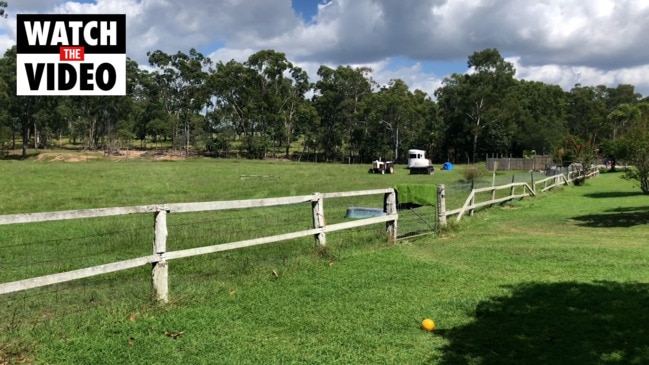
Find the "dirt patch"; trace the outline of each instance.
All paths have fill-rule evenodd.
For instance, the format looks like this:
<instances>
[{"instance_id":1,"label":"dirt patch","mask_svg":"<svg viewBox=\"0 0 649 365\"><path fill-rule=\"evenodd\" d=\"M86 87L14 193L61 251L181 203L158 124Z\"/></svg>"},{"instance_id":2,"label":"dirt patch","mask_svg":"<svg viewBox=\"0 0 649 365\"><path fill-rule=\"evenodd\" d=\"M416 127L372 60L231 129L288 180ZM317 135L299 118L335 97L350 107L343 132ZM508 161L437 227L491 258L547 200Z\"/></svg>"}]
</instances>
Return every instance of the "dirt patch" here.
<instances>
[{"instance_id":1,"label":"dirt patch","mask_svg":"<svg viewBox=\"0 0 649 365\"><path fill-rule=\"evenodd\" d=\"M184 151L163 150L165 151L147 151L142 154L141 157L154 160L182 160L186 159Z\"/></svg>"},{"instance_id":2,"label":"dirt patch","mask_svg":"<svg viewBox=\"0 0 649 365\"><path fill-rule=\"evenodd\" d=\"M38 161L53 162L82 162L102 160L115 161L138 160L150 160L154 161L171 160L182 160L186 159L185 154L181 151L150 151L131 150L127 151L118 151L111 153L100 151L77 151L73 152L51 151L46 151L40 152L33 158Z\"/></svg>"},{"instance_id":3,"label":"dirt patch","mask_svg":"<svg viewBox=\"0 0 649 365\"><path fill-rule=\"evenodd\" d=\"M92 160L97 160L101 158L101 153L91 152L86 153L82 152L71 152L67 153L61 152L40 152L34 159L38 161L65 162L84 162Z\"/></svg>"}]
</instances>

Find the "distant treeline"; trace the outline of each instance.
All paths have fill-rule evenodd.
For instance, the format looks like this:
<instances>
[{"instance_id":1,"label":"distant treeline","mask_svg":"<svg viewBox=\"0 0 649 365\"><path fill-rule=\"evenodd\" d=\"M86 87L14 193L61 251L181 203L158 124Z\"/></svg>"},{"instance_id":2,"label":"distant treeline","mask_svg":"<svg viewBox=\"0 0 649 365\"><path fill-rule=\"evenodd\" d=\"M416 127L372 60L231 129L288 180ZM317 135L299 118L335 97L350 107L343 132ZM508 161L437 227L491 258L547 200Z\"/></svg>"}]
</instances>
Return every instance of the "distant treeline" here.
<instances>
[{"instance_id":1,"label":"distant treeline","mask_svg":"<svg viewBox=\"0 0 649 365\"><path fill-rule=\"evenodd\" d=\"M633 85L624 84L616 87L575 85L568 93L556 85L515 79L515 68L494 49L486 49L469 55L467 66L471 73L450 75L433 95L411 89L403 80L395 79L383 86L374 82L371 68L343 66L335 68L320 66L314 79L288 60L284 54L273 50L263 50L251 55L245 62L214 62L193 49L186 53L167 54L159 50L148 54L149 66L146 70L131 59L127 60L127 95L111 97L16 96L16 47L6 52L0 63L0 145L4 149L22 149L24 157L28 148L51 148L62 141L82 148L112 150L128 148L148 148L163 141L172 149L215 156L236 154L253 158L265 158L272 152L279 157L296 158L304 156L323 161L367 162L380 158L404 162L408 148L425 149L434 161L474 162L488 154L522 156L531 152L563 156L568 153L566 143L574 139L601 146L624 135L634 119L646 112L647 99L636 93Z\"/></svg>"}]
</instances>

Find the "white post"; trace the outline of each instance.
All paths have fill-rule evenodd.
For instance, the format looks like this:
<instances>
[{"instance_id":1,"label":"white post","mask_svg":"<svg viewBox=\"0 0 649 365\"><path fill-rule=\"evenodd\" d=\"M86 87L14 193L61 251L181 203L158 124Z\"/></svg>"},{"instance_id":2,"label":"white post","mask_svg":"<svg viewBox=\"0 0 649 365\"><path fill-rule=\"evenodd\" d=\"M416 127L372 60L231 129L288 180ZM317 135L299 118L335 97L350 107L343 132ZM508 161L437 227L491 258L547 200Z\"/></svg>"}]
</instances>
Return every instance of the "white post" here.
<instances>
[{"instance_id":1,"label":"white post","mask_svg":"<svg viewBox=\"0 0 649 365\"><path fill-rule=\"evenodd\" d=\"M325 217L324 218L323 198L320 193L314 193L312 203L313 225L315 229L323 228L323 231L326 226ZM326 235L324 231L315 235L316 245L321 246L326 246Z\"/></svg>"},{"instance_id":2,"label":"white post","mask_svg":"<svg viewBox=\"0 0 649 365\"><path fill-rule=\"evenodd\" d=\"M152 281L154 293L155 296L158 300L166 303L168 300L168 265L165 259L166 245L166 241L168 233L167 229L166 216L167 212L164 208L154 213L154 219L155 225L153 247L153 254L159 256L159 261L152 263Z\"/></svg>"},{"instance_id":3,"label":"white post","mask_svg":"<svg viewBox=\"0 0 649 365\"><path fill-rule=\"evenodd\" d=\"M387 215L392 215L397 214L397 207L396 194L393 188L391 193L385 193L384 200L385 210ZM388 234L388 238L390 242L395 242L397 238L397 219L390 221L386 222L386 230Z\"/></svg>"},{"instance_id":4,"label":"white post","mask_svg":"<svg viewBox=\"0 0 649 365\"><path fill-rule=\"evenodd\" d=\"M440 227L446 227L447 223L446 215L445 194L445 184L441 184L437 186L437 201L438 221Z\"/></svg>"}]
</instances>

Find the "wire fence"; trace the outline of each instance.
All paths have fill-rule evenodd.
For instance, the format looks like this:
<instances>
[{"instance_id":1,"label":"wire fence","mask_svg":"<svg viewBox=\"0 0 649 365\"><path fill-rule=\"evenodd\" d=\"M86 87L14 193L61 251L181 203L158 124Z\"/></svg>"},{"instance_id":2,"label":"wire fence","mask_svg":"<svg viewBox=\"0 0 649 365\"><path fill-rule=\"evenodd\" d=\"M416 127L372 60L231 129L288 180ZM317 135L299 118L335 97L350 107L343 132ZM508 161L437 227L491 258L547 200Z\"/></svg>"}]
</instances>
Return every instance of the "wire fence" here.
<instances>
[{"instance_id":1,"label":"wire fence","mask_svg":"<svg viewBox=\"0 0 649 365\"><path fill-rule=\"evenodd\" d=\"M45 275L70 271L151 254L154 220L150 214L134 214L121 216L7 225L0 225L0 284ZM152 301L150 268L137 268L14 293L0 295L0 330L11 331L31 327L72 314L100 309L110 303L117 301L136 307ZM314 225L310 204L293 204L278 206L191 213L169 214L167 218L167 250L173 251L239 241L311 229ZM276 269L314 255L315 237L304 237L290 240L172 261L169 266L173 296L181 297L196 288L197 283L212 283L217 278L224 281L237 280L244 275L262 276L269 275ZM386 224L382 223L327 233L327 249L323 256L333 261L346 250L387 243ZM383 195L361 196L325 199L326 224L341 223L352 219L345 216L350 207L383 208Z\"/></svg>"},{"instance_id":2,"label":"wire fence","mask_svg":"<svg viewBox=\"0 0 649 365\"><path fill-rule=\"evenodd\" d=\"M517 171L508 171L506 172L498 172L495 174L490 174L477 179L473 181L468 181L460 180L454 183L445 184L446 196L446 207L448 211L462 206L473 189L504 185L514 182L525 182L533 186L531 181L538 181L547 177L546 173L535 171L531 172ZM562 169L556 174L567 173L567 169ZM501 194L505 194L508 192L502 191Z\"/></svg>"},{"instance_id":3,"label":"wire fence","mask_svg":"<svg viewBox=\"0 0 649 365\"><path fill-rule=\"evenodd\" d=\"M399 216L398 225L398 239L406 239L429 234L436 233L438 229L437 206L425 206L415 207L407 205L398 205L398 212Z\"/></svg>"},{"instance_id":4,"label":"wire fence","mask_svg":"<svg viewBox=\"0 0 649 365\"><path fill-rule=\"evenodd\" d=\"M44 275L69 271L149 255L152 249L154 220L150 214L135 214L121 216L0 226L0 283L4 283ZM117 300L137 306L152 299L150 270L140 268L108 274L16 293L0 295L0 330L10 330L32 326L66 315L95 309ZM311 229L314 223L311 208L307 203L277 206L176 214L170 214L167 219L168 232L167 251L174 251L228 243ZM182 297L185 284L239 278L245 275L269 275L273 270L314 254L315 239L310 236L285 241L171 261L173 293ZM531 183L547 177L545 172L500 172L471 182L459 181L446 185L446 210L462 207L472 189L519 182ZM326 258L334 260L345 250L386 243L385 223L371 225L327 233L327 245ZM416 206L398 205L398 239L406 239L436 232L438 221L436 206ZM352 207L384 209L383 197L374 195L324 199L325 226L349 221L348 210ZM551 172L557 174L568 172L561 170Z\"/></svg>"}]
</instances>

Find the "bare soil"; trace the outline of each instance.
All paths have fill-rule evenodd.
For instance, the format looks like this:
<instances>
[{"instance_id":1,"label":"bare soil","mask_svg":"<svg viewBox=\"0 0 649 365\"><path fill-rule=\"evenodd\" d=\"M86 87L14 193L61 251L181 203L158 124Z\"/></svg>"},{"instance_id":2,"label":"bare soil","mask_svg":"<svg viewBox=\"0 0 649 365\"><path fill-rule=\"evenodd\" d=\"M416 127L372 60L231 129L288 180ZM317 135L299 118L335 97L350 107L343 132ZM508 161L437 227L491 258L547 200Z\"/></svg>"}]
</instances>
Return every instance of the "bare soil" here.
<instances>
[{"instance_id":1,"label":"bare soil","mask_svg":"<svg viewBox=\"0 0 649 365\"><path fill-rule=\"evenodd\" d=\"M46 150L40 152L33 158L38 161L63 162L83 162L101 160L119 161L134 160L184 160L186 157L182 151L174 151L170 150L160 151L142 151L140 150L118 151L111 153L100 151L48 151Z\"/></svg>"}]
</instances>

